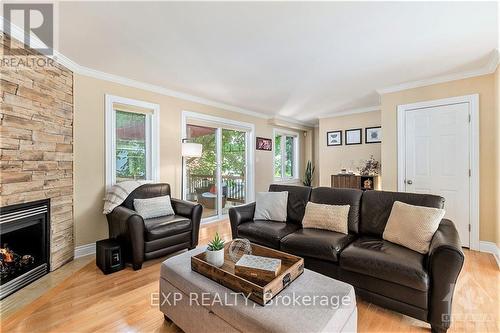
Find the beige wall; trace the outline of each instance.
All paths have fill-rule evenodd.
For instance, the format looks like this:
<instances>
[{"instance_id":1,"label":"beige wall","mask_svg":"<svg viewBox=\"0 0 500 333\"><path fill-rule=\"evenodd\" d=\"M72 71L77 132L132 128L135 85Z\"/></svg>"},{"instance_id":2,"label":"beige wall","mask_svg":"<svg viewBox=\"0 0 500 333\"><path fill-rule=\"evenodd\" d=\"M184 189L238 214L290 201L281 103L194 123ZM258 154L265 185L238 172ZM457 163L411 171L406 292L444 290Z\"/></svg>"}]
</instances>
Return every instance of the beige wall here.
<instances>
[{"instance_id":1,"label":"beige wall","mask_svg":"<svg viewBox=\"0 0 500 333\"><path fill-rule=\"evenodd\" d=\"M315 171L313 179L313 186L319 186L320 182L319 180L320 178L320 173L319 156L320 158L319 149L320 142L319 133L319 126L314 128L313 133L313 149L314 155L313 164L315 167Z\"/></svg>"},{"instance_id":2,"label":"beige wall","mask_svg":"<svg viewBox=\"0 0 500 333\"><path fill-rule=\"evenodd\" d=\"M479 94L480 122L480 240L496 242L498 238L498 215L499 195L497 183L498 169L498 142L495 138L499 130L499 126L497 118L498 109L495 110L495 96L494 85L495 75L491 74L482 76L412 89L381 95L381 102L383 138L381 155L382 159L382 166L383 188L387 190L397 190L397 109L398 105L472 94Z\"/></svg>"},{"instance_id":3,"label":"beige wall","mask_svg":"<svg viewBox=\"0 0 500 333\"><path fill-rule=\"evenodd\" d=\"M500 246L500 71L498 67L494 75L494 83L495 105L496 127L495 135L496 135L496 145L497 150L496 157L496 168L495 166L496 174L496 188L497 192L496 201L497 214L496 229L496 238L497 246Z\"/></svg>"},{"instance_id":4,"label":"beige wall","mask_svg":"<svg viewBox=\"0 0 500 333\"><path fill-rule=\"evenodd\" d=\"M362 165L362 161L369 159L371 154L376 160L381 161L381 147L379 143L373 144L364 144L365 128L377 126L381 125L381 115L380 111L369 112L321 119L319 121L318 141L319 151L319 172L320 186L331 186L331 175L339 172L343 168L356 170ZM345 129L362 128L362 135L363 143L360 145L345 145ZM334 131L336 130L342 130L343 142L343 146L327 146L326 138L328 131Z\"/></svg>"},{"instance_id":5,"label":"beige wall","mask_svg":"<svg viewBox=\"0 0 500 333\"><path fill-rule=\"evenodd\" d=\"M108 226L102 211L105 183L105 130L104 126L105 112L105 94L109 94L156 103L160 105L160 181L170 183L174 197L179 197L181 173L181 114L183 110L208 114L216 116L255 124L255 135L271 138L273 133L273 126L265 119L232 112L151 92L80 75L74 75L74 92L75 114L74 130L75 142L74 146L75 184L75 232L76 246L92 243L99 239L107 238ZM265 191L273 180L273 153L266 151L255 151L255 191ZM312 157L312 140L307 140L301 135L300 175L302 175L305 156ZM308 130L308 136L312 138L312 130Z\"/></svg>"}]
</instances>

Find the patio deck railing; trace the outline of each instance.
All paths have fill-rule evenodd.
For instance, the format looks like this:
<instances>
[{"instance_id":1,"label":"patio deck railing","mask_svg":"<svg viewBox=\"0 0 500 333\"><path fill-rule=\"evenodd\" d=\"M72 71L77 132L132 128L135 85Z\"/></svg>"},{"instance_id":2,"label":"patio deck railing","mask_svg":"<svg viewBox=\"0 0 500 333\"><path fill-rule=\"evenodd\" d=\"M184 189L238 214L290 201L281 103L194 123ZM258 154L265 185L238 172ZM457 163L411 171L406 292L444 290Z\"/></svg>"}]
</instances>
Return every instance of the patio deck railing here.
<instances>
[{"instance_id":1,"label":"patio deck railing","mask_svg":"<svg viewBox=\"0 0 500 333\"><path fill-rule=\"evenodd\" d=\"M222 181L224 187L223 192L226 196L226 200L240 203L244 203L246 195L246 182L244 176L222 176ZM187 175L187 179L188 195L191 196L197 195L196 194L201 191L209 191L211 186L215 185L215 177L212 175Z\"/></svg>"}]
</instances>

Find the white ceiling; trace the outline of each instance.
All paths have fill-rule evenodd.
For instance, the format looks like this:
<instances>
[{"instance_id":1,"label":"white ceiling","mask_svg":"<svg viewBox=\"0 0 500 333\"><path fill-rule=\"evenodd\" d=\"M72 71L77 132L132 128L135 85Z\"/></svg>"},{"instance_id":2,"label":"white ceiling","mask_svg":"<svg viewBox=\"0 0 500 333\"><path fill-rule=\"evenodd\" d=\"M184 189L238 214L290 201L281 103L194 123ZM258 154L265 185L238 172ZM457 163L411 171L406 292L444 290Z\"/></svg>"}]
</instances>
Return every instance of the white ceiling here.
<instances>
[{"instance_id":1,"label":"white ceiling","mask_svg":"<svg viewBox=\"0 0 500 333\"><path fill-rule=\"evenodd\" d=\"M437 2L428 3L394 2L279 3L141 2L64 2L59 4L59 51L82 66L205 98L273 116L291 117L296 120L309 121L325 115L379 105L378 89L407 82L475 70L486 65L493 50L498 48L497 3Z\"/></svg>"}]
</instances>

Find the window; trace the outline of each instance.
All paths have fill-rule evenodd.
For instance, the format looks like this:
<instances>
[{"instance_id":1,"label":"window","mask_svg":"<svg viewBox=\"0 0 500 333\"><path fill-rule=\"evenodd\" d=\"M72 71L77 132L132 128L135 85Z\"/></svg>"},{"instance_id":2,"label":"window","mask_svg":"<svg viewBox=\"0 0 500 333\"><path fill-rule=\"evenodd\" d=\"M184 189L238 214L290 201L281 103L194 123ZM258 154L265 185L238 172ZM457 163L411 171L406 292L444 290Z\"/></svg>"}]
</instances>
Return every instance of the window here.
<instances>
[{"instance_id":1,"label":"window","mask_svg":"<svg viewBox=\"0 0 500 333\"><path fill-rule=\"evenodd\" d=\"M126 180L146 180L146 114L132 112L128 112L115 110L116 128L116 145L115 154L116 158L115 162L116 182L120 182Z\"/></svg>"},{"instance_id":2,"label":"window","mask_svg":"<svg viewBox=\"0 0 500 333\"><path fill-rule=\"evenodd\" d=\"M108 186L127 180L158 180L157 168L158 164L158 137L157 124L158 120L159 106L155 104L118 97L116 96L106 95L106 170L107 182Z\"/></svg>"},{"instance_id":3,"label":"window","mask_svg":"<svg viewBox=\"0 0 500 333\"><path fill-rule=\"evenodd\" d=\"M274 140L274 175L275 179L280 180L294 179L298 178L298 134L296 133L275 131Z\"/></svg>"}]
</instances>

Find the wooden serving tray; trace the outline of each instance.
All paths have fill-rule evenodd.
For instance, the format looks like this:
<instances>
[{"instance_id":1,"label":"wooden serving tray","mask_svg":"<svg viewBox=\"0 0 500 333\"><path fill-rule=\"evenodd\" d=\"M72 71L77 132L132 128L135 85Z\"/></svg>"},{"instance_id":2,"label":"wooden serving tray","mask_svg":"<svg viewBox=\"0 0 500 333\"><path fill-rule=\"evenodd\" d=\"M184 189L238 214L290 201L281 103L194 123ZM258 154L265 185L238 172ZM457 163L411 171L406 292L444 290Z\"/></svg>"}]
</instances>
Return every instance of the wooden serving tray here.
<instances>
[{"instance_id":1,"label":"wooden serving tray","mask_svg":"<svg viewBox=\"0 0 500 333\"><path fill-rule=\"evenodd\" d=\"M252 254L256 255L281 259L281 266L280 270L275 278L267 277L256 279L235 275L235 264L230 258L228 254L228 249L231 244L226 244L224 250L225 260L223 265L219 268L209 264L206 260L205 252L199 254L191 257L191 269L234 291L243 293L253 301L263 306L285 288L294 280L303 273L304 267L304 259L299 257L252 243Z\"/></svg>"}]
</instances>

